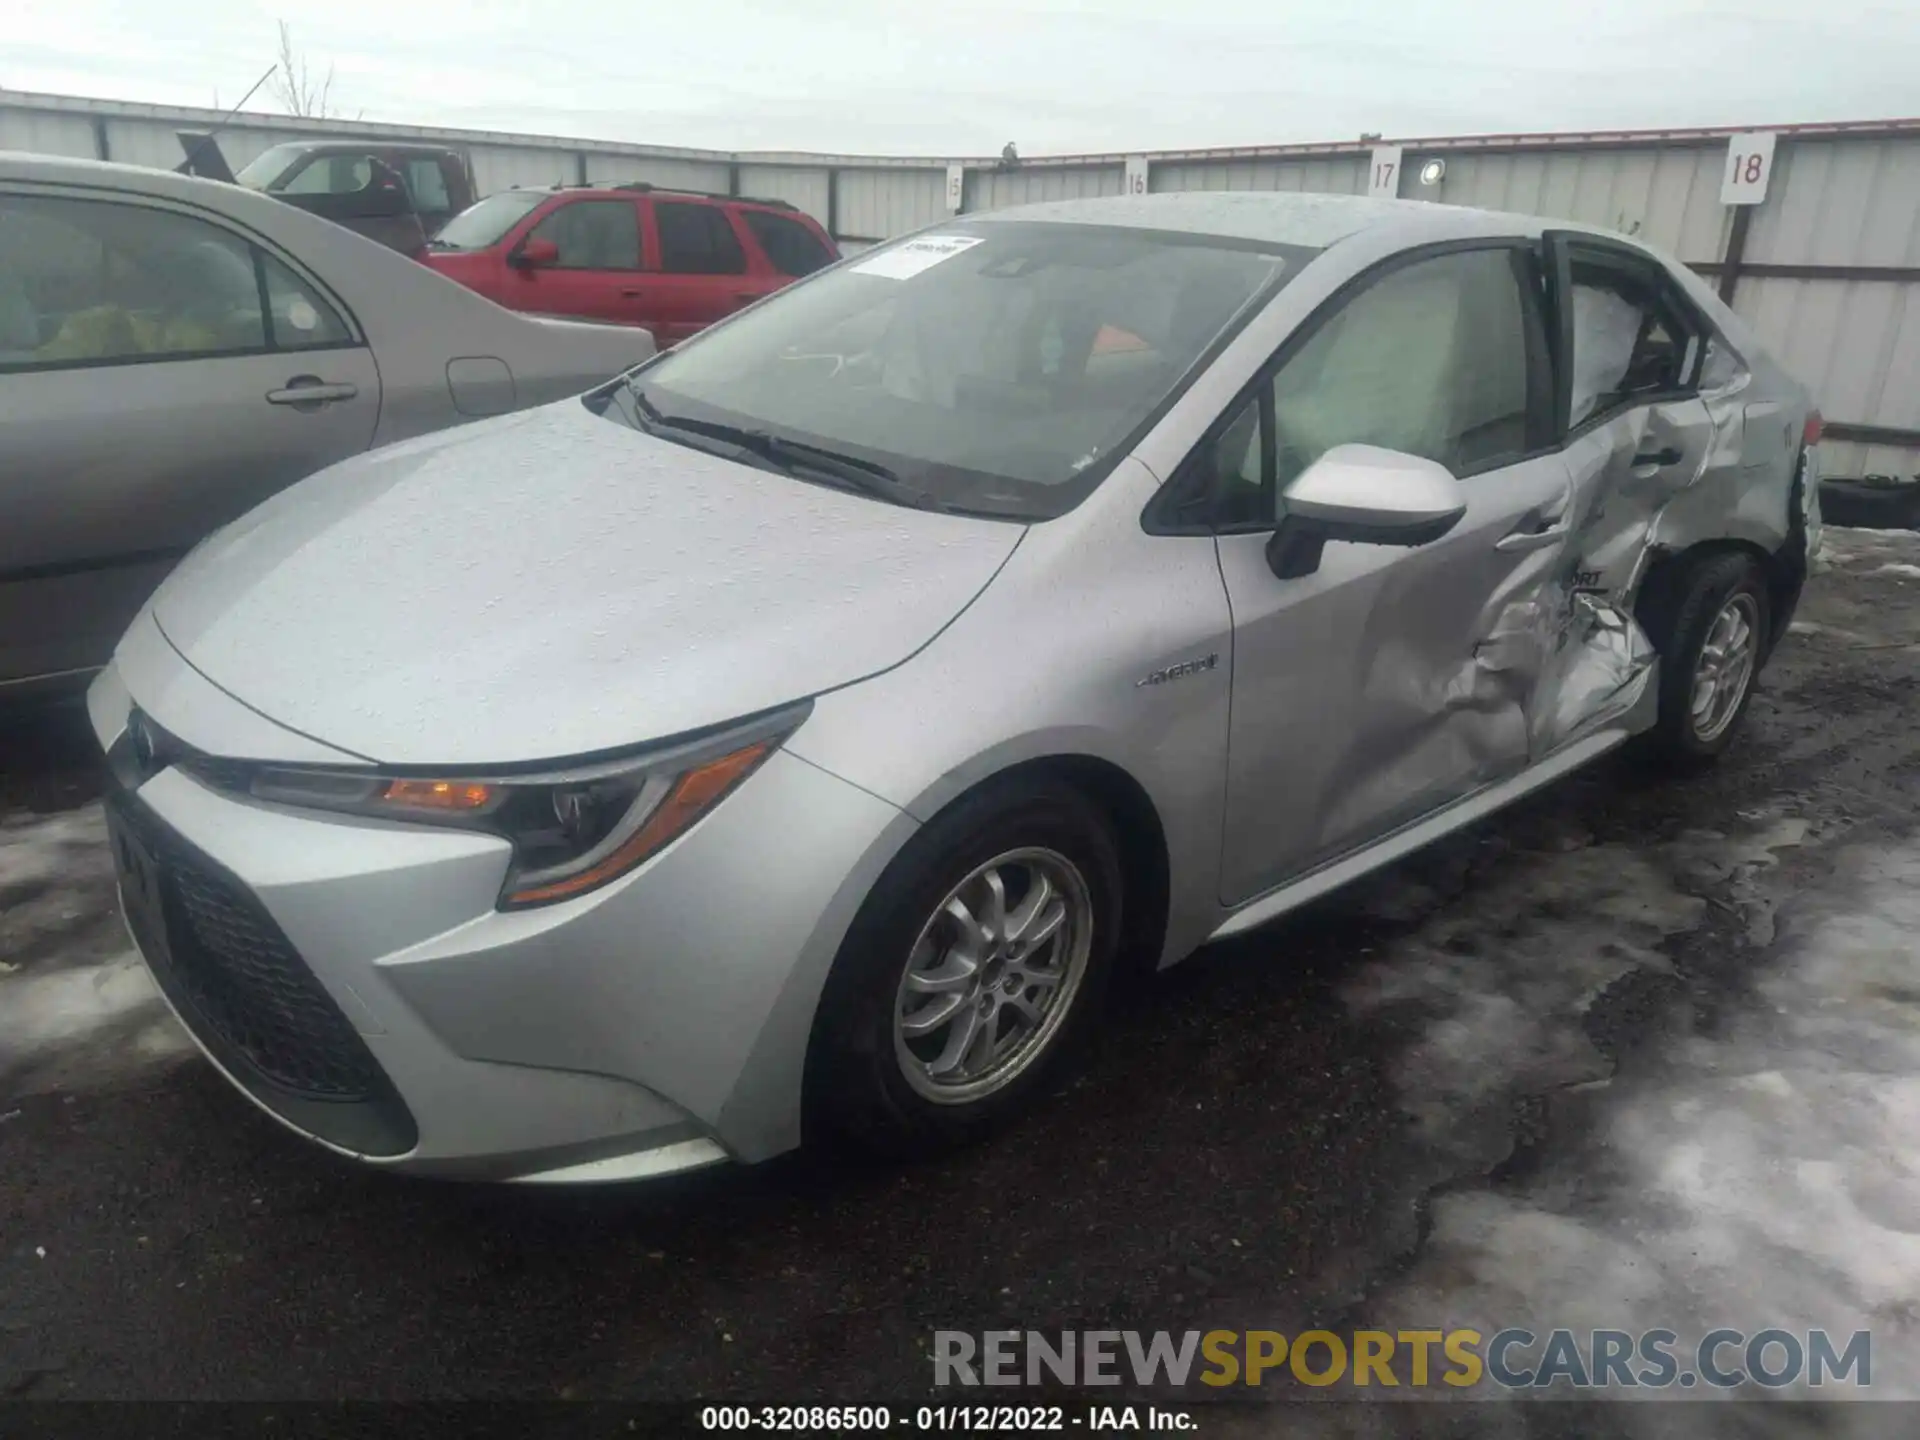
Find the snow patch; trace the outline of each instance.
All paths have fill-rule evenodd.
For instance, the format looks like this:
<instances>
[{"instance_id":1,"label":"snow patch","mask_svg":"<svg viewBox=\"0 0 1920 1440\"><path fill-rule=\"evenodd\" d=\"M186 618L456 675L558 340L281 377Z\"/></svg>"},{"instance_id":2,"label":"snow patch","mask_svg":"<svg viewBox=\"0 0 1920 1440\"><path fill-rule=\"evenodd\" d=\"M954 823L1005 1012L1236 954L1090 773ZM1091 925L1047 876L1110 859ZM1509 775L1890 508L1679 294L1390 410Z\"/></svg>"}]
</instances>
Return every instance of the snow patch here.
<instances>
[{"instance_id":1,"label":"snow patch","mask_svg":"<svg viewBox=\"0 0 1920 1440\"><path fill-rule=\"evenodd\" d=\"M114 875L103 812L97 805L53 816L16 815L0 819L0 1098L55 1088L72 1088L117 1080L188 1053L192 1044L169 1012L129 941L118 913Z\"/></svg>"},{"instance_id":2,"label":"snow patch","mask_svg":"<svg viewBox=\"0 0 1920 1440\"><path fill-rule=\"evenodd\" d=\"M1700 832L1640 855L1602 846L1575 856L1533 857L1485 908L1513 903L1518 939L1495 959L1452 958L1432 924L1373 968L1351 998L1362 1014L1390 994L1418 1000L1429 1013L1394 1074L1410 1107L1454 1111L1487 1093L1534 1094L1580 1069L1542 1065L1542 1054L1583 1054L1579 1017L1595 984L1631 968L1663 965L1652 938L1690 928L1701 912L1679 886L1717 880L1774 944L1748 1000L1708 1033L1674 1033L1657 1056L1572 1099L1579 1112L1522 1178L1434 1198L1429 1238L1407 1275L1369 1300L1360 1322L1369 1328L1478 1328L1678 1330L1683 1369L1692 1343L1714 1326L1828 1330L1840 1348L1855 1330L1873 1331L1873 1387L1771 1392L1788 1397L1920 1399L1920 947L1920 843L1842 848L1833 880L1814 890L1777 896L1766 883L1778 851L1808 838L1804 824L1782 818L1733 838ZM1703 1387L1639 1391L1638 1398L1716 1398ZM1579 913L1542 919L1534 887ZM1739 1412L1713 1406L1714 1423Z\"/></svg>"}]
</instances>

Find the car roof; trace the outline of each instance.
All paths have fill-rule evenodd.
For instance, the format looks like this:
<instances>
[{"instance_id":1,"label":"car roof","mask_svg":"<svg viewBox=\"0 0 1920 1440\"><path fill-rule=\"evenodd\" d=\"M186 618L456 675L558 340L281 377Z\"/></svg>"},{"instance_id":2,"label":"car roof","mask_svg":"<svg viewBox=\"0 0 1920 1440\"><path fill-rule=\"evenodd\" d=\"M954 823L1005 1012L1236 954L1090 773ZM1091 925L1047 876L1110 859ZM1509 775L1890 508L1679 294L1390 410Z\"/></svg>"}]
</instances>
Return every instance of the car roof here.
<instances>
[{"instance_id":1,"label":"car roof","mask_svg":"<svg viewBox=\"0 0 1920 1440\"><path fill-rule=\"evenodd\" d=\"M802 215L796 206L784 199L683 189L641 181L577 184L559 183L549 186L513 186L512 190L568 196L605 196L618 193L654 195L664 199L718 205L740 205Z\"/></svg>"},{"instance_id":2,"label":"car roof","mask_svg":"<svg viewBox=\"0 0 1920 1440\"><path fill-rule=\"evenodd\" d=\"M1361 231L1389 231L1406 245L1480 235L1537 235L1552 222L1533 217L1427 202L1299 192L1185 191L1043 202L963 216L967 222L1023 221L1131 227L1323 249Z\"/></svg>"},{"instance_id":3,"label":"car roof","mask_svg":"<svg viewBox=\"0 0 1920 1440\"><path fill-rule=\"evenodd\" d=\"M153 167L14 151L0 151L0 179L116 189L147 194L244 214L278 214L292 206L236 184L182 174Z\"/></svg>"}]
</instances>

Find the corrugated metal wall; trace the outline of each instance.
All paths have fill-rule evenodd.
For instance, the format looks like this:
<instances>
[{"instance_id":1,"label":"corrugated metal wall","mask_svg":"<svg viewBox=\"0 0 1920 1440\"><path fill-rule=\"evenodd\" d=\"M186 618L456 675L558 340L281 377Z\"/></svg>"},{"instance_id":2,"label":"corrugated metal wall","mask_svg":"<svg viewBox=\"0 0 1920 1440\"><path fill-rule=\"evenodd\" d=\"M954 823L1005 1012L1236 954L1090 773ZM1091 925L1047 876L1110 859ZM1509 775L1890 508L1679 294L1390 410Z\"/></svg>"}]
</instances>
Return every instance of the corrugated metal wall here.
<instances>
[{"instance_id":1,"label":"corrugated metal wall","mask_svg":"<svg viewBox=\"0 0 1920 1440\"><path fill-rule=\"evenodd\" d=\"M1150 191L1301 191L1336 194L1365 193L1367 156L1349 155L1292 159L1273 157L1180 159L1153 165L1148 175Z\"/></svg>"},{"instance_id":2,"label":"corrugated metal wall","mask_svg":"<svg viewBox=\"0 0 1920 1440\"><path fill-rule=\"evenodd\" d=\"M476 144L468 149L477 190L482 196L513 188L542 188L556 184L577 183L577 157L563 150Z\"/></svg>"},{"instance_id":3,"label":"corrugated metal wall","mask_svg":"<svg viewBox=\"0 0 1920 1440\"><path fill-rule=\"evenodd\" d=\"M828 169L824 167L791 167L771 165L741 165L739 187L740 194L762 199L783 200L825 225L829 223L831 186Z\"/></svg>"},{"instance_id":4,"label":"corrugated metal wall","mask_svg":"<svg viewBox=\"0 0 1920 1440\"><path fill-rule=\"evenodd\" d=\"M694 191L726 192L729 181L729 165L725 162L703 162L680 159L588 153L586 157L586 177L590 184L645 182L665 188L676 188Z\"/></svg>"},{"instance_id":5,"label":"corrugated metal wall","mask_svg":"<svg viewBox=\"0 0 1920 1440\"><path fill-rule=\"evenodd\" d=\"M1888 122L1874 126L1803 127L1782 131L1768 198L1752 212L1733 304L1818 394L1829 423L1897 432L1896 444L1835 439L1826 453L1830 473L1916 473L1920 464L1920 307L1920 123ZM641 180L699 190L781 198L834 228L847 252L946 219L946 160L719 152L247 115L229 124L216 112L0 92L0 147L79 156L97 156L101 135L112 159L173 168L183 156L176 132L222 125L219 144L235 169L280 140L373 133L414 136L467 149L481 194L517 186ZM1634 233L1713 275L1728 260L1735 227L1718 194L1729 141L1722 131L1633 135L1473 137L1405 143L1401 195L1581 221ZM1219 189L1362 193L1370 163L1366 144L1150 154L1149 188L1156 191ZM990 160L967 162L962 210L994 210L1030 202L1121 193L1124 156L1041 158L1006 171ZM1436 186L1419 183L1420 166L1430 157L1445 160L1445 175Z\"/></svg>"},{"instance_id":6,"label":"corrugated metal wall","mask_svg":"<svg viewBox=\"0 0 1920 1440\"><path fill-rule=\"evenodd\" d=\"M1920 431L1920 283L1876 280L1749 276L1740 280L1735 305L1790 367L1816 386L1829 421ZM1920 142L1882 139L1782 145L1766 203L1755 210L1745 256L1748 265L1920 268ZM1908 448L1837 441L1824 456L1830 471L1841 474L1911 474L1920 469L1920 452Z\"/></svg>"},{"instance_id":7,"label":"corrugated metal wall","mask_svg":"<svg viewBox=\"0 0 1920 1440\"><path fill-rule=\"evenodd\" d=\"M942 219L948 214L945 204L945 170L890 168L842 169L839 182L837 226L840 234L867 239L883 239L902 234Z\"/></svg>"},{"instance_id":8,"label":"corrugated metal wall","mask_svg":"<svg viewBox=\"0 0 1920 1440\"><path fill-rule=\"evenodd\" d=\"M92 121L86 115L58 114L0 106L0 149L83 158L98 158Z\"/></svg>"},{"instance_id":9,"label":"corrugated metal wall","mask_svg":"<svg viewBox=\"0 0 1920 1440\"><path fill-rule=\"evenodd\" d=\"M1724 142L1719 147L1687 146L1593 151L1447 154L1437 150L1411 151L1406 156L1402 171L1412 176L1401 192L1409 197L1578 221L1638 235L1685 261L1715 261L1723 252L1728 213L1718 199L1725 152ZM1445 161L1445 175L1433 192L1417 182L1422 164L1437 156Z\"/></svg>"},{"instance_id":10,"label":"corrugated metal wall","mask_svg":"<svg viewBox=\"0 0 1920 1440\"><path fill-rule=\"evenodd\" d=\"M1124 179L1124 165L1026 168L1009 171L975 170L968 175L965 209L972 211L995 210L1028 203L1122 194Z\"/></svg>"}]
</instances>

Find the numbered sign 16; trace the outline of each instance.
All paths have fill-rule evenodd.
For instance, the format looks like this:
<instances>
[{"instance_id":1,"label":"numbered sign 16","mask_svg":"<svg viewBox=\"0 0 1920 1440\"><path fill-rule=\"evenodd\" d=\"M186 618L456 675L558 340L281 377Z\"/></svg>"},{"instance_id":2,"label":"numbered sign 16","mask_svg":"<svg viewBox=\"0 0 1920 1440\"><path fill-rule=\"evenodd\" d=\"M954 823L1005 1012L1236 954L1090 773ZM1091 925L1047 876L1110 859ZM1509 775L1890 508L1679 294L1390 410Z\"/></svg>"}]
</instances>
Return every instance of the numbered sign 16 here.
<instances>
[{"instance_id":1,"label":"numbered sign 16","mask_svg":"<svg viewBox=\"0 0 1920 1440\"><path fill-rule=\"evenodd\" d=\"M1143 155L1127 156L1125 170L1124 193L1128 195L1143 195L1148 193L1148 164L1147 157Z\"/></svg>"},{"instance_id":2,"label":"numbered sign 16","mask_svg":"<svg viewBox=\"0 0 1920 1440\"><path fill-rule=\"evenodd\" d=\"M1773 132L1752 132L1730 136L1720 200L1726 205L1752 205L1761 203L1765 197L1773 164L1776 138Z\"/></svg>"},{"instance_id":3,"label":"numbered sign 16","mask_svg":"<svg viewBox=\"0 0 1920 1440\"><path fill-rule=\"evenodd\" d=\"M946 195L946 206L950 212L958 213L962 207L964 196L964 166L959 163L951 163L947 168Z\"/></svg>"},{"instance_id":4,"label":"numbered sign 16","mask_svg":"<svg viewBox=\"0 0 1920 1440\"><path fill-rule=\"evenodd\" d=\"M1400 192L1402 147L1397 145L1377 146L1372 149L1367 191L1368 196L1379 198L1397 198Z\"/></svg>"}]
</instances>

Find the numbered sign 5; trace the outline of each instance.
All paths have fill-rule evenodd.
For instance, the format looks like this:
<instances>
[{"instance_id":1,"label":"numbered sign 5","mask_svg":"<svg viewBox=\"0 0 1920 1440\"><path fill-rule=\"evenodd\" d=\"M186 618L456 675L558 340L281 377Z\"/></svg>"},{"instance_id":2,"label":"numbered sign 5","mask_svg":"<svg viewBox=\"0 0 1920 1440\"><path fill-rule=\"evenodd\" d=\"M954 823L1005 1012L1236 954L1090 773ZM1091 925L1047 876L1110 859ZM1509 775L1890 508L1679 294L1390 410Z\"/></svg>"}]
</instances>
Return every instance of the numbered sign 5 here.
<instances>
[{"instance_id":1,"label":"numbered sign 5","mask_svg":"<svg viewBox=\"0 0 1920 1440\"><path fill-rule=\"evenodd\" d=\"M1720 200L1726 205L1753 205L1761 203L1765 197L1773 164L1776 138L1773 132L1752 132L1730 136Z\"/></svg>"},{"instance_id":2,"label":"numbered sign 5","mask_svg":"<svg viewBox=\"0 0 1920 1440\"><path fill-rule=\"evenodd\" d=\"M958 163L952 163L947 167L946 204L950 212L958 213L962 208L964 197L964 166Z\"/></svg>"},{"instance_id":3,"label":"numbered sign 5","mask_svg":"<svg viewBox=\"0 0 1920 1440\"><path fill-rule=\"evenodd\" d=\"M1379 198L1397 198L1400 193L1402 146L1377 146L1372 149L1367 191L1368 196Z\"/></svg>"},{"instance_id":4,"label":"numbered sign 5","mask_svg":"<svg viewBox=\"0 0 1920 1440\"><path fill-rule=\"evenodd\" d=\"M1133 155L1126 158L1124 189L1126 195L1143 195L1148 193L1148 164L1147 157L1143 155Z\"/></svg>"}]
</instances>

